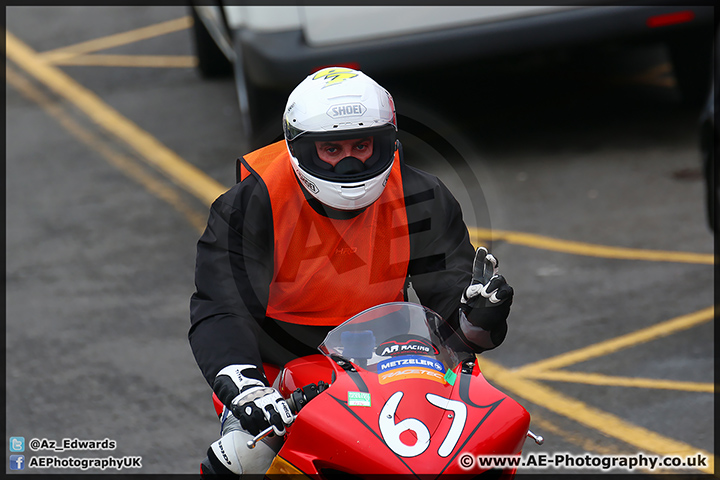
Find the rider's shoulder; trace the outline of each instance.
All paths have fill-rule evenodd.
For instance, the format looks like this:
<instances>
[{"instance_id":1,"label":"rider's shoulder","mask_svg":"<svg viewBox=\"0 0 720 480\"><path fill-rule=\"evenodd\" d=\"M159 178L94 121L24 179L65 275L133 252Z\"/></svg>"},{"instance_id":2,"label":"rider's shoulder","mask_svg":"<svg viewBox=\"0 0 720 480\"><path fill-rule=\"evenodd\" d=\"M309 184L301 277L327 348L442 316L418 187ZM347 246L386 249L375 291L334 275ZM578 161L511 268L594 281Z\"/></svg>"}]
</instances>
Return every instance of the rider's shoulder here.
<instances>
[{"instance_id":1,"label":"rider's shoulder","mask_svg":"<svg viewBox=\"0 0 720 480\"><path fill-rule=\"evenodd\" d=\"M409 194L432 191L435 197L439 195L444 196L450 194L449 190L438 177L421 169L403 163L402 175L404 191Z\"/></svg>"},{"instance_id":2,"label":"rider's shoulder","mask_svg":"<svg viewBox=\"0 0 720 480\"><path fill-rule=\"evenodd\" d=\"M223 206L241 210L245 210L251 205L270 203L266 191L262 186L260 180L254 175L249 175L241 181L235 184L225 192L218 197L213 203L216 206Z\"/></svg>"}]
</instances>

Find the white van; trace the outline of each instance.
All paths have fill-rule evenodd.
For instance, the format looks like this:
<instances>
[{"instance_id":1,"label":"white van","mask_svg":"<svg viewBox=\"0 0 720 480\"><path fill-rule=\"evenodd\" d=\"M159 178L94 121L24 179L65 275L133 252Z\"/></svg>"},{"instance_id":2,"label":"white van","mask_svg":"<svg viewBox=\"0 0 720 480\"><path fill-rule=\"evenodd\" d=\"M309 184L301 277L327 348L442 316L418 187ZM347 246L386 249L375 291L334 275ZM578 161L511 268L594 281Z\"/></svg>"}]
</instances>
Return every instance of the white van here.
<instances>
[{"instance_id":1,"label":"white van","mask_svg":"<svg viewBox=\"0 0 720 480\"><path fill-rule=\"evenodd\" d=\"M661 41L668 45L678 86L688 99L701 100L707 89L711 66L713 7L595 6L223 6L222 1L210 6L199 0L192 10L199 67L202 75L210 77L234 72L243 124L249 137L266 102L268 92L282 91L284 96L307 75L324 66L339 65L361 69L370 75L401 73L416 68L424 68L532 52L610 42Z\"/></svg>"}]
</instances>

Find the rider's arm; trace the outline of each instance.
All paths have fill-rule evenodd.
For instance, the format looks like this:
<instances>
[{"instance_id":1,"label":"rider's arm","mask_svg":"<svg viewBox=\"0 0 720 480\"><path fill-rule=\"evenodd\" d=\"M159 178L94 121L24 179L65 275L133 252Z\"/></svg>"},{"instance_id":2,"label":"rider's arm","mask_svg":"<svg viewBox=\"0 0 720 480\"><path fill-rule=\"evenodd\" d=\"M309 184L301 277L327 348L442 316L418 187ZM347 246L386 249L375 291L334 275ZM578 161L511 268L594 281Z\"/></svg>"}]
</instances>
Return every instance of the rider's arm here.
<instances>
[{"instance_id":1,"label":"rider's arm","mask_svg":"<svg viewBox=\"0 0 720 480\"><path fill-rule=\"evenodd\" d=\"M486 315L492 312L477 308L473 310L463 303L464 315L459 315L462 295L471 283L475 250L470 242L467 228L463 220L461 207L452 194L439 179L406 166L407 173L404 177L410 194L410 202L406 201L410 228L411 259L409 270L411 283L421 303L441 315L477 353L497 347L503 340L507 331L506 312L502 315ZM424 202L414 202L412 198L423 198ZM494 320L489 323L486 318Z\"/></svg>"},{"instance_id":2,"label":"rider's arm","mask_svg":"<svg viewBox=\"0 0 720 480\"><path fill-rule=\"evenodd\" d=\"M197 362L205 378L211 386L220 370L229 365L241 364L262 365L257 338L258 322L265 318L269 286L272 275L272 229L269 199L265 190L254 176L250 176L219 197L212 205L207 226L197 245L195 280L196 290L191 299L191 326L189 334L190 343Z\"/></svg>"},{"instance_id":3,"label":"rider's arm","mask_svg":"<svg viewBox=\"0 0 720 480\"><path fill-rule=\"evenodd\" d=\"M502 343L507 332L507 319L513 299L514 293L513 289L499 272L499 264L496 258L484 247L479 247L476 251L473 267L472 280L463 293L461 300L461 310L459 316L461 333L475 346L475 350L479 352L497 347Z\"/></svg>"},{"instance_id":4,"label":"rider's arm","mask_svg":"<svg viewBox=\"0 0 720 480\"><path fill-rule=\"evenodd\" d=\"M469 240L468 232L462 217L462 212L459 204L444 184L434 176L404 165L403 177L410 234L411 258L408 271L412 286L422 304L435 311L456 326L462 291L470 282L474 250Z\"/></svg>"}]
</instances>

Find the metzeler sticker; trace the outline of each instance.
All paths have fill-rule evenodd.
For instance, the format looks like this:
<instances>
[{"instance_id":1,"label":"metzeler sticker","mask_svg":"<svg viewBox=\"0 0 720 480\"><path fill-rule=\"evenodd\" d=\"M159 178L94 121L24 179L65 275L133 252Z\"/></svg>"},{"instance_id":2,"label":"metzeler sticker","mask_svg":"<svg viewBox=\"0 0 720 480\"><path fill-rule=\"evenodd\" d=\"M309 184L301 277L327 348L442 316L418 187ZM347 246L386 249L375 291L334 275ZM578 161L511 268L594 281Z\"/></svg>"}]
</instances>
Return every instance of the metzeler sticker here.
<instances>
[{"instance_id":1,"label":"metzeler sticker","mask_svg":"<svg viewBox=\"0 0 720 480\"><path fill-rule=\"evenodd\" d=\"M379 384L386 384L393 381L408 379L426 379L435 381L442 384L446 384L446 381L443 374L435 370L427 368L415 367L417 368L405 368L395 369L379 375Z\"/></svg>"},{"instance_id":2,"label":"metzeler sticker","mask_svg":"<svg viewBox=\"0 0 720 480\"><path fill-rule=\"evenodd\" d=\"M370 393L360 392L356 392L348 391L348 406L358 406L371 407L371 397Z\"/></svg>"},{"instance_id":3,"label":"metzeler sticker","mask_svg":"<svg viewBox=\"0 0 720 480\"><path fill-rule=\"evenodd\" d=\"M427 367L436 370L441 373L445 373L445 368L441 362L432 358L417 356L403 356L382 361L377 364L377 373L380 374L399 368L416 367Z\"/></svg>"},{"instance_id":4,"label":"metzeler sticker","mask_svg":"<svg viewBox=\"0 0 720 480\"><path fill-rule=\"evenodd\" d=\"M412 354L419 355L436 355L440 352L429 340L419 336L405 334L394 337L380 344L376 350L376 354L380 356L396 356Z\"/></svg>"}]
</instances>

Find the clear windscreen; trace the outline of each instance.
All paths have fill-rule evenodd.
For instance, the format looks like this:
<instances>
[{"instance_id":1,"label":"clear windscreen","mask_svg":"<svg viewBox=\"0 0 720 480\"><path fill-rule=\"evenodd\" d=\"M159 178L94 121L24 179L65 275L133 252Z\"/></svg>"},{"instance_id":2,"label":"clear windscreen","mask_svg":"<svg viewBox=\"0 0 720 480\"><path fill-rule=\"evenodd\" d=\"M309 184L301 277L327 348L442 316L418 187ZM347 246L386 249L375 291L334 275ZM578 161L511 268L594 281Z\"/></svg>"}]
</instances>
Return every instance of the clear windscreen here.
<instances>
[{"instance_id":1,"label":"clear windscreen","mask_svg":"<svg viewBox=\"0 0 720 480\"><path fill-rule=\"evenodd\" d=\"M416 367L438 372L443 374L474 354L447 323L436 313L418 304L403 302L396 302L379 305L360 313L329 332L322 344L318 348L323 354L336 360L348 361L368 371L381 374L401 366Z\"/></svg>"}]
</instances>

